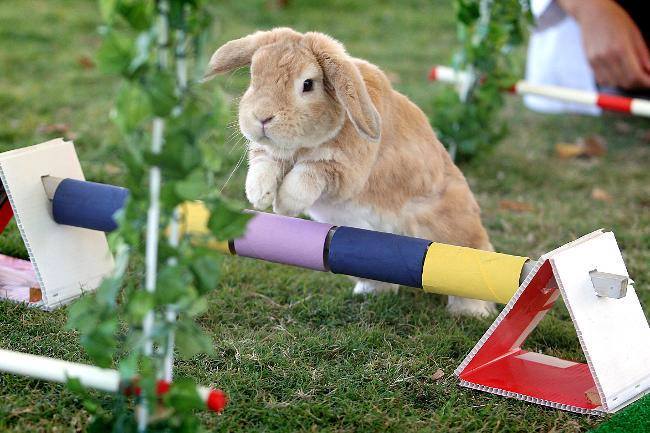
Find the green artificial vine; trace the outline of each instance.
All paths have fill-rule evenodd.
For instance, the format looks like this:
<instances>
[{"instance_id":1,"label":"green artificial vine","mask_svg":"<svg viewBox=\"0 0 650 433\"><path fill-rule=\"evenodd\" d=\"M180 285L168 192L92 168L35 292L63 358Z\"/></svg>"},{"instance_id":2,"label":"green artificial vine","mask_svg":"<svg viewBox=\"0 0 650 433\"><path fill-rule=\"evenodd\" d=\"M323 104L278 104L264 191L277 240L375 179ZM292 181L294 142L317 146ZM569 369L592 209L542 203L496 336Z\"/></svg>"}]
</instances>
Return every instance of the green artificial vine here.
<instances>
[{"instance_id":1,"label":"green artificial vine","mask_svg":"<svg viewBox=\"0 0 650 433\"><path fill-rule=\"evenodd\" d=\"M502 91L511 87L518 80L519 70L512 50L523 43L527 26L531 21L531 14L528 0L454 0L456 11L458 34L462 47L453 58L453 67L460 71L468 71L473 78L462 95L448 88L434 101L434 113L432 121L443 143L447 145L452 156L459 160L467 160L484 155L494 148L504 137L506 133L505 122L499 116L504 103Z\"/></svg>"},{"instance_id":2,"label":"green artificial vine","mask_svg":"<svg viewBox=\"0 0 650 433\"><path fill-rule=\"evenodd\" d=\"M194 320L207 309L206 295L217 286L220 254L199 246L178 232L177 218L180 203L192 200L202 200L211 213L208 224L212 236L223 240L241 234L247 220L238 207L221 197L215 185L215 174L221 167L221 159L214 147L225 127L225 106L220 94L197 87L206 65L203 47L214 19L204 0L99 0L104 26L100 29L104 40L97 54L97 64L107 73L120 76L122 81L116 95L111 117L120 133L120 143L114 146L112 158L123 166L123 185L131 191L127 205L119 216L119 229L108 237L117 262L113 275L105 279L96 292L82 297L69 310L69 326L79 331L82 345L92 360L100 367L117 367L125 387L136 385L141 389L139 396L114 395L112 408L84 397L85 407L94 416L88 431L164 431L193 432L201 429L194 412L204 406L191 379L175 377L169 392L162 398L156 395L157 380L172 381L170 360L174 350L185 359L213 351L213 343ZM79 383L71 382L73 388L82 393Z\"/></svg>"}]
</instances>

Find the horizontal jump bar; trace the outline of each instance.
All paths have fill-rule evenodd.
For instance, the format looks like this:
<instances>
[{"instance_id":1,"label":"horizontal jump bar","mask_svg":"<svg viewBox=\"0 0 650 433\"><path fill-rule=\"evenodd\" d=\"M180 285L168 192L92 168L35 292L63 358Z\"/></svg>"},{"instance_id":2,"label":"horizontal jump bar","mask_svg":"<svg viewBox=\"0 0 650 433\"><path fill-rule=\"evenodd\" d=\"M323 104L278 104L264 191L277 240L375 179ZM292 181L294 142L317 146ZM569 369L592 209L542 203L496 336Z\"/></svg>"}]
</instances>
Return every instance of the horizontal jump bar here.
<instances>
[{"instance_id":1,"label":"horizontal jump bar","mask_svg":"<svg viewBox=\"0 0 650 433\"><path fill-rule=\"evenodd\" d=\"M536 264L528 258L433 242L429 240L357 228L340 226L255 211L243 237L226 242L219 242L211 238L207 226L209 212L201 202L186 202L181 205L179 231L186 235L208 237L208 246L236 255L317 270L420 288L428 292L506 303ZM129 190L114 186L70 179L60 179L47 176L42 179L46 194L53 202L53 217L57 223L92 229L107 230L115 228L114 213L123 207ZM603 296L625 296L620 288L621 282L607 275L593 275L592 279L596 292Z\"/></svg>"},{"instance_id":2,"label":"horizontal jump bar","mask_svg":"<svg viewBox=\"0 0 650 433\"><path fill-rule=\"evenodd\" d=\"M250 212L254 215L247 225L245 234L240 238L224 242L211 242L211 246L226 253L278 263L414 287L433 293L453 295L506 303L536 264L528 258L433 242L429 240L357 228L329 224L261 212ZM199 202L186 202L181 207L181 234L199 236L207 234L208 210Z\"/></svg>"},{"instance_id":3,"label":"horizontal jump bar","mask_svg":"<svg viewBox=\"0 0 650 433\"><path fill-rule=\"evenodd\" d=\"M210 242L214 247L233 254L289 265L414 287L430 292L506 303L526 276L530 267L523 267L529 258L437 243L424 239L350 227L340 226L266 213L254 212L243 237L226 243ZM52 200L53 216L56 223L97 230L109 231L117 227L112 215L124 206L129 191L119 187L71 179L47 178L43 179L46 195ZM209 212L201 202L188 202L180 206L181 215L180 234L208 234L207 224Z\"/></svg>"},{"instance_id":4,"label":"horizontal jump bar","mask_svg":"<svg viewBox=\"0 0 650 433\"><path fill-rule=\"evenodd\" d=\"M556 86L534 84L521 79L512 87L506 90L519 95L534 95L601 108L610 111L622 112L639 116L650 117L650 100L587 91ZM471 75L464 71L457 71L450 67L444 66L434 66L429 72L429 79L433 81L440 81L460 85L467 85L471 79Z\"/></svg>"}]
</instances>

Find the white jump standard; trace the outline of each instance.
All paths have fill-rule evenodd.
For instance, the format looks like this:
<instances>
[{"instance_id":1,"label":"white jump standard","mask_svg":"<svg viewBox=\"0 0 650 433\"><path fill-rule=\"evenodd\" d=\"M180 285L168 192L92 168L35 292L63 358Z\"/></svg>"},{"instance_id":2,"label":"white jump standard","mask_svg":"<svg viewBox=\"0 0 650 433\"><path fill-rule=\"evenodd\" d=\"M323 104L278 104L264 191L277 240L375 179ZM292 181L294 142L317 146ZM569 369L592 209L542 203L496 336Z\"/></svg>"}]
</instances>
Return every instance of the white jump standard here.
<instances>
[{"instance_id":1,"label":"white jump standard","mask_svg":"<svg viewBox=\"0 0 650 433\"><path fill-rule=\"evenodd\" d=\"M97 203L93 203L92 197L85 197L86 221L98 226L90 229L58 224L54 220L55 209L47 194L54 189L60 189L64 184L59 179L66 179L67 187L75 188L84 177L72 142L57 139L33 146L0 154L0 177L7 201L0 203L0 221L3 229L12 214L15 219L36 275L38 286L38 298L32 302L30 297L21 300L29 305L49 310L71 302L85 292L95 291L105 277L111 274L115 266L104 232L99 230L109 222L105 219L101 221L91 215L92 208L98 209ZM0 371L48 381L64 382L69 378L77 378L87 387L110 392L124 391L139 394L140 389L136 383L121 383L119 373L113 370L50 358L0 349ZM198 387L197 391L209 409L219 411L224 409L227 399L222 390ZM156 385L158 395L163 395L175 386L168 381L160 380ZM75 215L64 214L56 216L74 221ZM123 188L111 187L111 191L124 195ZM79 215L85 210L79 208Z\"/></svg>"}]
</instances>

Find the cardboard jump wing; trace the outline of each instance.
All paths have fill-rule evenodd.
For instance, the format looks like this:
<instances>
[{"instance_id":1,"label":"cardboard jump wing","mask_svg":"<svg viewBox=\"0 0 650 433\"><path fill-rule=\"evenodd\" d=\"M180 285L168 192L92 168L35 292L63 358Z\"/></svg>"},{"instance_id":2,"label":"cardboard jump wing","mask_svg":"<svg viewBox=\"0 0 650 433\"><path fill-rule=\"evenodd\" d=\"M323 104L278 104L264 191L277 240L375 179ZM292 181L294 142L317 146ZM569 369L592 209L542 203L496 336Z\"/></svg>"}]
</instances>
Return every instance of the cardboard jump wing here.
<instances>
[{"instance_id":1,"label":"cardboard jump wing","mask_svg":"<svg viewBox=\"0 0 650 433\"><path fill-rule=\"evenodd\" d=\"M84 292L95 290L106 275L112 271L114 264L104 232L56 224L51 215L51 205L43 187L42 178L47 175L84 180L84 176L72 142L57 139L36 145L0 154L0 178L4 192L0 197L0 220L1 232L13 215L29 256L38 284L38 297L13 298L0 290L0 297L7 297L46 309L51 309L71 301Z\"/></svg>"},{"instance_id":2,"label":"cardboard jump wing","mask_svg":"<svg viewBox=\"0 0 650 433\"><path fill-rule=\"evenodd\" d=\"M463 386L565 410L581 413L599 414L614 412L650 392L650 329L630 279L626 280L627 287L620 299L599 295L590 276L594 271L629 276L613 233L596 231L542 256L535 267L491 326L455 371ZM568 309L587 363L579 363L521 349L524 342L561 295Z\"/></svg>"}]
</instances>

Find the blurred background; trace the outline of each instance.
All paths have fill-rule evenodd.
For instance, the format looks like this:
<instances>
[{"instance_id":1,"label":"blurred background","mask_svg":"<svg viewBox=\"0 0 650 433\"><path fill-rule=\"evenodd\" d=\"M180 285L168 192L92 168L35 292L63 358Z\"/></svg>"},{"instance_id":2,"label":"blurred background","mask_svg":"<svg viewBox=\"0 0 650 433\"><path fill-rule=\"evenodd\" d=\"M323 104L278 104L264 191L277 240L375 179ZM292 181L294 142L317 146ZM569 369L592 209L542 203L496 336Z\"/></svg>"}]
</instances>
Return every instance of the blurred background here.
<instances>
[{"instance_id":1,"label":"blurred background","mask_svg":"<svg viewBox=\"0 0 650 433\"><path fill-rule=\"evenodd\" d=\"M490 156L463 166L484 209L485 220L494 235L504 239L500 249L538 253L557 243L542 232L557 232L560 239L599 227L625 227L619 234L636 251L647 250L650 243L647 214L650 200L646 167L650 150L650 127L647 120L623 115L588 117L576 115L541 115L526 110L518 96L506 97L505 117L509 128L507 137ZM96 66L94 57L101 41L98 31L100 19L96 2L79 0L33 1L4 0L0 6L0 69L0 150L15 148L62 136L73 139L81 153L87 176L100 181L119 179L119 167L109 161L105 152L119 137L109 118L109 110L119 83L116 77L103 75ZM445 84L428 82L426 78L430 67L437 64L448 65L458 45L452 0L407 0L398 2L362 0L332 0L316 2L305 0L240 0L214 2L215 20L210 52L225 42L257 30L289 25L300 31L318 30L330 34L343 42L351 54L374 62L385 71L397 89L408 96L433 120L444 108L433 103L435 96L449 87ZM231 157L231 170L244 152L243 141L236 124L236 100L248 84L248 70L242 69L205 85L205 92L210 93L220 86L230 103L228 125L215 125L215 146ZM554 150L557 144L574 142L595 135L601 136L608 150L603 157L561 160ZM226 186L225 192L241 198L245 164L240 166ZM522 71L525 59L524 44L512 54ZM498 206L504 200L526 202L519 206ZM223 166L225 177L231 172Z\"/></svg>"}]
</instances>

